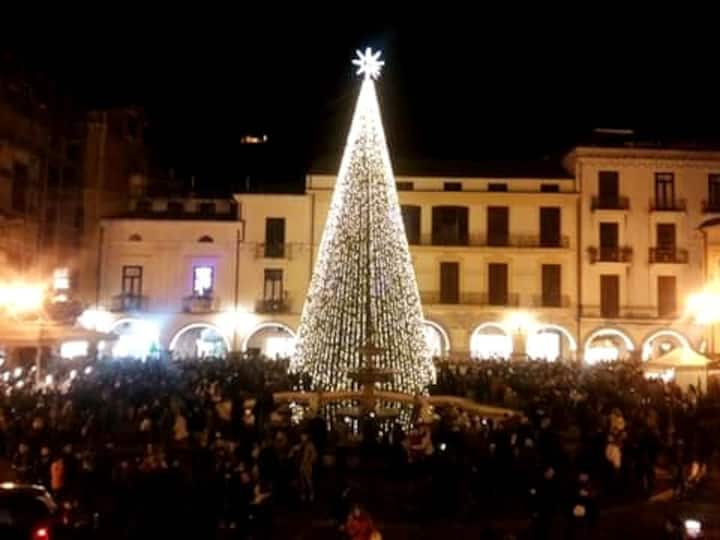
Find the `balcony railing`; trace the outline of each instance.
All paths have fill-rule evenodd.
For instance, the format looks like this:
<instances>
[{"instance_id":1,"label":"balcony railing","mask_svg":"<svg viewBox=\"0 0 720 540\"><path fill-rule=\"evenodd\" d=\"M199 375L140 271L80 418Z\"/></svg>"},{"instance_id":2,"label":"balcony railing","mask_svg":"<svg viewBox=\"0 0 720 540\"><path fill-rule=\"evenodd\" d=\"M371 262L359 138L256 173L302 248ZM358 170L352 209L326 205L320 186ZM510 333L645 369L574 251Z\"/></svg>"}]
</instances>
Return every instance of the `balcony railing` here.
<instances>
[{"instance_id":1,"label":"balcony railing","mask_svg":"<svg viewBox=\"0 0 720 540\"><path fill-rule=\"evenodd\" d=\"M290 258L291 253L290 244L284 243L260 243L256 245L256 250L255 254L256 258Z\"/></svg>"},{"instance_id":2,"label":"balcony railing","mask_svg":"<svg viewBox=\"0 0 720 540\"><path fill-rule=\"evenodd\" d=\"M666 319L675 318L678 314L658 314L658 306L620 306L616 314L602 312L601 306L597 305L584 305L581 310L582 317L591 318L616 319Z\"/></svg>"},{"instance_id":3,"label":"balcony railing","mask_svg":"<svg viewBox=\"0 0 720 540\"><path fill-rule=\"evenodd\" d=\"M148 300L147 296L128 294L120 294L112 297L111 311L118 312L128 312L143 311L147 310Z\"/></svg>"},{"instance_id":4,"label":"balcony railing","mask_svg":"<svg viewBox=\"0 0 720 540\"><path fill-rule=\"evenodd\" d=\"M255 308L256 313L290 313L290 304L288 301L287 297L280 299L262 299L257 301Z\"/></svg>"},{"instance_id":5,"label":"balcony railing","mask_svg":"<svg viewBox=\"0 0 720 540\"><path fill-rule=\"evenodd\" d=\"M632 247L626 246L616 246L612 247L592 247L588 248L588 252L591 265L600 262L613 262L628 263L632 261L633 250Z\"/></svg>"},{"instance_id":6,"label":"balcony railing","mask_svg":"<svg viewBox=\"0 0 720 540\"><path fill-rule=\"evenodd\" d=\"M626 197L603 197L593 196L591 203L591 210L629 210L629 199Z\"/></svg>"},{"instance_id":7,"label":"balcony railing","mask_svg":"<svg viewBox=\"0 0 720 540\"><path fill-rule=\"evenodd\" d=\"M650 210L653 212L686 212L686 199L654 199L650 201Z\"/></svg>"},{"instance_id":8,"label":"balcony railing","mask_svg":"<svg viewBox=\"0 0 720 540\"><path fill-rule=\"evenodd\" d=\"M519 294L515 293L507 293L507 302L500 304L491 304L489 295L486 293L461 293L458 297L457 302L453 302L445 300L439 291L423 291L421 294L421 303L429 305L465 305L488 306L492 305L500 307L517 307L519 304Z\"/></svg>"},{"instance_id":9,"label":"balcony railing","mask_svg":"<svg viewBox=\"0 0 720 540\"><path fill-rule=\"evenodd\" d=\"M649 248L649 263L663 263L688 264L688 250L674 247L656 247L652 248Z\"/></svg>"},{"instance_id":10,"label":"balcony railing","mask_svg":"<svg viewBox=\"0 0 720 540\"><path fill-rule=\"evenodd\" d=\"M433 246L458 246L481 247L501 247L524 248L568 248L570 244L569 236L560 236L556 238L543 238L538 235L510 235L504 242L497 238L492 242L488 242L487 234L475 235L457 237L430 235L422 235L419 242L410 245Z\"/></svg>"},{"instance_id":11,"label":"balcony railing","mask_svg":"<svg viewBox=\"0 0 720 540\"><path fill-rule=\"evenodd\" d=\"M720 213L720 200L702 200L702 213Z\"/></svg>"},{"instance_id":12,"label":"balcony railing","mask_svg":"<svg viewBox=\"0 0 720 540\"><path fill-rule=\"evenodd\" d=\"M539 308L569 308L571 305L571 301L569 295L561 295L558 297L552 298L541 295L535 295L533 298L533 306Z\"/></svg>"},{"instance_id":13,"label":"balcony railing","mask_svg":"<svg viewBox=\"0 0 720 540\"><path fill-rule=\"evenodd\" d=\"M194 295L183 298L182 305L183 312L190 313L210 313L218 311L219 301L218 297L211 295L205 295L201 296Z\"/></svg>"}]
</instances>

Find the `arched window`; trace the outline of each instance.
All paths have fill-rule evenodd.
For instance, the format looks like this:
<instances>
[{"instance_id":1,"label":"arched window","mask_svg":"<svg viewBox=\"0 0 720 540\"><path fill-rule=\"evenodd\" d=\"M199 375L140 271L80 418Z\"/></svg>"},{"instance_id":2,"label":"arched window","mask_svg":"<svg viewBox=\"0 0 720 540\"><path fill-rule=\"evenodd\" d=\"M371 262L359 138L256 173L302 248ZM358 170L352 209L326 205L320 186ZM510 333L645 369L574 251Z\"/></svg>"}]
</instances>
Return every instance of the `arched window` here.
<instances>
[{"instance_id":1,"label":"arched window","mask_svg":"<svg viewBox=\"0 0 720 540\"><path fill-rule=\"evenodd\" d=\"M130 236L128 240L132 242L138 242L142 241L142 236L136 233Z\"/></svg>"},{"instance_id":2,"label":"arched window","mask_svg":"<svg viewBox=\"0 0 720 540\"><path fill-rule=\"evenodd\" d=\"M207 235L202 235L198 240L198 242L205 243L212 243L214 242L213 238Z\"/></svg>"}]
</instances>

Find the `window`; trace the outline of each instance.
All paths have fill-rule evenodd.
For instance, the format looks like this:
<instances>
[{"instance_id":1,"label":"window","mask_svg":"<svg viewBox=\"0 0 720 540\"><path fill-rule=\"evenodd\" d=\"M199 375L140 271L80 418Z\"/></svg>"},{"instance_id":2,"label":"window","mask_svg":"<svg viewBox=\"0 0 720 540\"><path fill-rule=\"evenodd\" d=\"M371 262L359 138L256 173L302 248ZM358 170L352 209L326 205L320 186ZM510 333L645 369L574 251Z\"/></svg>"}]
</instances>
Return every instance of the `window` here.
<instances>
[{"instance_id":1,"label":"window","mask_svg":"<svg viewBox=\"0 0 720 540\"><path fill-rule=\"evenodd\" d=\"M283 258L285 255L285 218L266 218L265 235L265 251L264 256L268 258Z\"/></svg>"},{"instance_id":2,"label":"window","mask_svg":"<svg viewBox=\"0 0 720 540\"><path fill-rule=\"evenodd\" d=\"M182 214L184 211L184 206L183 202L179 201L169 201L167 204L167 209L168 213L177 214Z\"/></svg>"},{"instance_id":3,"label":"window","mask_svg":"<svg viewBox=\"0 0 720 540\"><path fill-rule=\"evenodd\" d=\"M673 209L675 205L674 174L672 173L655 173L655 208L660 210L667 209Z\"/></svg>"},{"instance_id":4,"label":"window","mask_svg":"<svg viewBox=\"0 0 720 540\"><path fill-rule=\"evenodd\" d=\"M676 300L676 276L658 276L657 286L658 288L658 316L664 318L668 318L676 316L677 307Z\"/></svg>"},{"instance_id":5,"label":"window","mask_svg":"<svg viewBox=\"0 0 720 540\"><path fill-rule=\"evenodd\" d=\"M68 291L71 287L70 273L68 269L64 267L62 268L56 268L53 272L53 288L56 293L60 291L64 292Z\"/></svg>"},{"instance_id":6,"label":"window","mask_svg":"<svg viewBox=\"0 0 720 540\"><path fill-rule=\"evenodd\" d=\"M396 185L398 191L412 191L414 188L414 183L412 182L397 182Z\"/></svg>"},{"instance_id":7,"label":"window","mask_svg":"<svg viewBox=\"0 0 720 540\"><path fill-rule=\"evenodd\" d=\"M140 307L139 304L142 294L142 290L143 270L142 266L132 265L132 266L122 266L122 284L123 308L126 310Z\"/></svg>"},{"instance_id":8,"label":"window","mask_svg":"<svg viewBox=\"0 0 720 540\"><path fill-rule=\"evenodd\" d=\"M507 192L508 188L507 184L503 183L489 183L488 186L488 191L491 192Z\"/></svg>"},{"instance_id":9,"label":"window","mask_svg":"<svg viewBox=\"0 0 720 540\"><path fill-rule=\"evenodd\" d=\"M402 205L401 207L401 211L405 229L407 240L410 245L416 245L420 244L421 212L421 206Z\"/></svg>"},{"instance_id":10,"label":"window","mask_svg":"<svg viewBox=\"0 0 720 540\"><path fill-rule=\"evenodd\" d=\"M127 136L130 138L136 138L138 133L138 122L137 118L133 117L128 117L126 125L127 129Z\"/></svg>"},{"instance_id":11,"label":"window","mask_svg":"<svg viewBox=\"0 0 720 540\"><path fill-rule=\"evenodd\" d=\"M491 207L487 207L487 244L490 246L507 246L509 242L509 211L508 207Z\"/></svg>"},{"instance_id":12,"label":"window","mask_svg":"<svg viewBox=\"0 0 720 540\"><path fill-rule=\"evenodd\" d=\"M459 263L455 262L442 262L440 265L440 304L455 304L459 303Z\"/></svg>"},{"instance_id":13,"label":"window","mask_svg":"<svg viewBox=\"0 0 720 540\"><path fill-rule=\"evenodd\" d=\"M550 192L555 193L560 191L559 189L559 185L557 184L541 184L540 189L541 192Z\"/></svg>"},{"instance_id":14,"label":"window","mask_svg":"<svg viewBox=\"0 0 720 540\"><path fill-rule=\"evenodd\" d=\"M462 191L462 186L461 182L445 182L443 185L443 190L446 191Z\"/></svg>"},{"instance_id":15,"label":"window","mask_svg":"<svg viewBox=\"0 0 720 540\"><path fill-rule=\"evenodd\" d=\"M26 210L29 177L27 165L21 163L15 162L14 167L12 185L11 200L12 210L19 212L25 212Z\"/></svg>"},{"instance_id":16,"label":"window","mask_svg":"<svg viewBox=\"0 0 720 540\"><path fill-rule=\"evenodd\" d=\"M598 206L601 208L617 208L619 205L619 175L617 171L600 171L598 174Z\"/></svg>"},{"instance_id":17,"label":"window","mask_svg":"<svg viewBox=\"0 0 720 540\"><path fill-rule=\"evenodd\" d=\"M498 305L502 306L508 304L508 268L507 264L501 263L490 263L488 266L488 304L493 305Z\"/></svg>"},{"instance_id":18,"label":"window","mask_svg":"<svg viewBox=\"0 0 720 540\"><path fill-rule=\"evenodd\" d=\"M619 316L619 275L612 275L606 274L600 276L601 307L601 316L607 318L615 318Z\"/></svg>"},{"instance_id":19,"label":"window","mask_svg":"<svg viewBox=\"0 0 720 540\"><path fill-rule=\"evenodd\" d=\"M676 228L674 223L656 223L656 245L659 250L666 252L674 252L676 245Z\"/></svg>"},{"instance_id":20,"label":"window","mask_svg":"<svg viewBox=\"0 0 720 540\"><path fill-rule=\"evenodd\" d=\"M561 307L562 298L561 295L561 265L557 264L542 264L542 306L549 307Z\"/></svg>"},{"instance_id":21,"label":"window","mask_svg":"<svg viewBox=\"0 0 720 540\"><path fill-rule=\"evenodd\" d=\"M201 215L206 216L213 216L216 212L216 207L215 203L211 202L203 202L198 205L198 211Z\"/></svg>"},{"instance_id":22,"label":"window","mask_svg":"<svg viewBox=\"0 0 720 540\"><path fill-rule=\"evenodd\" d=\"M561 209L557 207L540 207L540 245L544 247L559 247L561 244Z\"/></svg>"},{"instance_id":23,"label":"window","mask_svg":"<svg viewBox=\"0 0 720 540\"><path fill-rule=\"evenodd\" d=\"M283 284L283 269L265 269L264 274L264 295L263 297L265 301L281 301L284 295Z\"/></svg>"},{"instance_id":24,"label":"window","mask_svg":"<svg viewBox=\"0 0 720 540\"><path fill-rule=\"evenodd\" d=\"M720 210L720 173L708 174L708 199L707 206L711 209L716 210Z\"/></svg>"},{"instance_id":25,"label":"window","mask_svg":"<svg viewBox=\"0 0 720 540\"><path fill-rule=\"evenodd\" d=\"M138 213L151 212L152 210L152 201L148 199L141 199L137 201L135 208Z\"/></svg>"},{"instance_id":26,"label":"window","mask_svg":"<svg viewBox=\"0 0 720 540\"><path fill-rule=\"evenodd\" d=\"M211 266L195 266L193 269L193 293L198 297L208 296L212 294L214 287L214 268Z\"/></svg>"},{"instance_id":27,"label":"window","mask_svg":"<svg viewBox=\"0 0 720 540\"><path fill-rule=\"evenodd\" d=\"M437 206L433 207L432 216L432 241L433 245L468 245L468 207Z\"/></svg>"},{"instance_id":28,"label":"window","mask_svg":"<svg viewBox=\"0 0 720 540\"><path fill-rule=\"evenodd\" d=\"M619 260L619 227L617 223L601 222L599 231L600 239L600 261L615 261Z\"/></svg>"}]
</instances>

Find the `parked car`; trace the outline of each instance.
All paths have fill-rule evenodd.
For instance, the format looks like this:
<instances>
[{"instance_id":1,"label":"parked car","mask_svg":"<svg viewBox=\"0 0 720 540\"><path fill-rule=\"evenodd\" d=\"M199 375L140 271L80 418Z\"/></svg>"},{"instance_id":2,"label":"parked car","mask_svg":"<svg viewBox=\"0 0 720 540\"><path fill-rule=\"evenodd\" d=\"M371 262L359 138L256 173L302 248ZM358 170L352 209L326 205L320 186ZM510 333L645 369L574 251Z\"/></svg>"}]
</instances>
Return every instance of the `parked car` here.
<instances>
[{"instance_id":1,"label":"parked car","mask_svg":"<svg viewBox=\"0 0 720 540\"><path fill-rule=\"evenodd\" d=\"M71 516L66 508L60 509L44 486L12 483L0 483L0 538L4 540L58 540L82 538L86 538L91 535L96 524L87 520L78 520Z\"/></svg>"}]
</instances>

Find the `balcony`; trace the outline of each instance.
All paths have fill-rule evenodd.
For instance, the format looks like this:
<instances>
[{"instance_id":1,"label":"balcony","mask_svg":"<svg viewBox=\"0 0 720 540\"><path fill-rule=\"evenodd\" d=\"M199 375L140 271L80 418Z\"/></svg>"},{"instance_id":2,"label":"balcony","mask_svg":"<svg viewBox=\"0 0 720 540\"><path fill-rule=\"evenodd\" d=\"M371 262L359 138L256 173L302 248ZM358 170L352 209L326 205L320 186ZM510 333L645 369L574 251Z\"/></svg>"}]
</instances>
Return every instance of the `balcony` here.
<instances>
[{"instance_id":1,"label":"balcony","mask_svg":"<svg viewBox=\"0 0 720 540\"><path fill-rule=\"evenodd\" d=\"M650 212L686 212L686 199L654 199L650 201Z\"/></svg>"},{"instance_id":2,"label":"balcony","mask_svg":"<svg viewBox=\"0 0 720 540\"><path fill-rule=\"evenodd\" d=\"M606 197L601 197L593 196L591 203L591 211L602 210L618 210L625 211L629 209L629 199L626 197L616 197L612 198Z\"/></svg>"},{"instance_id":3,"label":"balcony","mask_svg":"<svg viewBox=\"0 0 720 540\"><path fill-rule=\"evenodd\" d=\"M255 257L257 258L261 258L290 259L290 244L280 243L260 243L256 244Z\"/></svg>"},{"instance_id":4,"label":"balcony","mask_svg":"<svg viewBox=\"0 0 720 540\"><path fill-rule=\"evenodd\" d=\"M182 303L182 311L186 313L210 313L218 311L219 301L218 297L211 295L205 295L201 296L194 295L183 298Z\"/></svg>"},{"instance_id":5,"label":"balcony","mask_svg":"<svg viewBox=\"0 0 720 540\"><path fill-rule=\"evenodd\" d=\"M570 295L562 295L558 297L552 298L543 297L543 295L534 295L533 298L533 307L540 308L569 308L571 305Z\"/></svg>"},{"instance_id":6,"label":"balcony","mask_svg":"<svg viewBox=\"0 0 720 540\"><path fill-rule=\"evenodd\" d=\"M689 259L688 250L674 247L655 247L649 249L649 264L659 263L687 264Z\"/></svg>"},{"instance_id":7,"label":"balcony","mask_svg":"<svg viewBox=\"0 0 720 540\"><path fill-rule=\"evenodd\" d=\"M702 213L720 213L720 200L711 200L702 200Z\"/></svg>"},{"instance_id":8,"label":"balcony","mask_svg":"<svg viewBox=\"0 0 720 540\"><path fill-rule=\"evenodd\" d=\"M588 252L591 265L600 262L606 262L629 263L632 261L633 250L632 247L626 246L616 246L612 247L589 247Z\"/></svg>"},{"instance_id":9,"label":"balcony","mask_svg":"<svg viewBox=\"0 0 720 540\"><path fill-rule=\"evenodd\" d=\"M147 311L148 297L140 295L128 294L120 294L112 297L111 307L111 311L116 312L128 312Z\"/></svg>"},{"instance_id":10,"label":"balcony","mask_svg":"<svg viewBox=\"0 0 720 540\"><path fill-rule=\"evenodd\" d=\"M443 302L440 291L424 291L420 293L422 304L433 305L462 305L485 306L512 307L517 307L519 304L519 294L515 293L511 293L507 294L507 302L503 304L491 304L488 293L461 293L458 298L458 302Z\"/></svg>"},{"instance_id":11,"label":"balcony","mask_svg":"<svg viewBox=\"0 0 720 540\"><path fill-rule=\"evenodd\" d=\"M290 305L286 294L280 299L261 299L256 302L255 311L256 313L269 314L275 314L290 313Z\"/></svg>"},{"instance_id":12,"label":"balcony","mask_svg":"<svg viewBox=\"0 0 720 540\"><path fill-rule=\"evenodd\" d=\"M570 241L568 236L560 236L556 238L543 238L538 235L509 235L504 243L495 238L493 242L489 242L486 234L457 237L453 236L423 235L419 238L419 242L409 244L413 246L457 246L480 247L488 247L493 248L497 247L526 248L569 248Z\"/></svg>"},{"instance_id":13,"label":"balcony","mask_svg":"<svg viewBox=\"0 0 720 540\"><path fill-rule=\"evenodd\" d=\"M619 306L618 313L603 313L600 305L583 305L581 311L581 316L586 318L607 319L627 319L636 320L659 319L669 319L677 316L670 314L659 315L657 306Z\"/></svg>"}]
</instances>

